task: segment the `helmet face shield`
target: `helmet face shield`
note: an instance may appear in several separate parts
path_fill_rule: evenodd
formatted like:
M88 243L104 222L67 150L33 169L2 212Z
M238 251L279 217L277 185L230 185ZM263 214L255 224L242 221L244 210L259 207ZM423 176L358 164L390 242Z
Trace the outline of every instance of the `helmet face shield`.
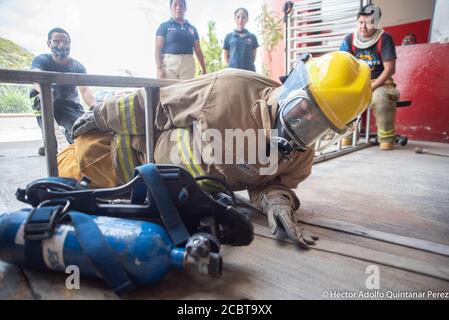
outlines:
M276 119L276 128L281 146L288 144L287 151L292 149L305 150L309 148L321 137L328 132L332 131L342 135L348 131L348 124L365 110L371 99L371 80L369 68L367 64L356 59L351 55L345 52L336 51L310 60L305 63L300 59L286 80L278 97L279 108Z
M330 130L332 130L328 120L314 103L306 97L299 97L291 101L282 107L279 115L279 119L286 132L295 143L297 145L304 149L309 147L315 143L317 139Z
M306 66L303 61L299 60L297 64L288 77L283 85L281 93L280 93L278 101L280 106L281 107L290 100L293 95L299 90L306 88L309 83L309 79L308 72Z

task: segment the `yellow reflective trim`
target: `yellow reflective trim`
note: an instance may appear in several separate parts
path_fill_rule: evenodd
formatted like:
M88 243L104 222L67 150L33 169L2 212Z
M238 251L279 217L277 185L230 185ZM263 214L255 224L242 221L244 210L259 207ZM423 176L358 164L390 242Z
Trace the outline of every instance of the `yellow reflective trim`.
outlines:
M137 95L132 95L129 99L130 116L131 128L133 135L137 135L136 117L135 112L134 99L136 96Z
M390 131L386 131L379 129L378 128L378 133L379 137L386 138L395 136L395 129L389 130Z
M215 182L216 181L208 180L204 180L202 181L197 181L197 182L200 186L203 189L210 192L215 192L222 191L225 189L222 185Z
M130 164L130 169L133 170L136 166L136 164L134 162L133 154L131 146L131 139L129 135L126 135L125 138L126 149L128 158L129 166ZM131 180L131 179L130 175L129 178L127 181Z
M119 106L120 118L122 130L124 132L128 132L127 127L125 109L125 101L124 97L123 97L119 99Z
M184 132L184 140L185 146L188 150L191 161L191 165L194 166L199 174L198 176L204 176L206 175L203 169L200 164L196 164L194 163L192 147L191 149L190 144L190 131L191 130L187 129ZM224 189L222 185L212 180L203 180L197 182L201 187L209 191L219 191Z
M193 177L204 176L205 174L201 167L197 166L193 167L187 156L185 154L183 146L185 147L187 151L190 155L190 159L193 159L192 151L190 147L189 136L189 131L182 129L178 129L177 141L178 147L178 151L180 154L183 162L185 166L190 173ZM214 192L221 191L224 189L222 185L217 183L214 181L206 180L201 181L197 181L199 186L206 191L210 192ZM194 168L198 169L197 173Z
M394 129L387 131L386 131L379 129L378 132L385 134L391 134L395 132L395 129Z
M205 173L202 168L201 165L194 163L195 162L194 160L193 153L192 149L190 145L190 131L189 129L185 129L184 134L184 140L185 146L189 154L190 162L189 160L190 165L194 166L199 174L199 176L203 176L206 174Z
M177 140L178 152L180 155L183 162L187 169L194 178L196 175L194 171L190 166L187 158L182 147L182 129L177 129Z
M125 159L124 161L123 151L121 147L122 141L122 137L119 133L119 135L117 135L116 149L117 151L120 168L122 172L123 176L123 178L127 181L131 180L130 179L128 170L126 170Z

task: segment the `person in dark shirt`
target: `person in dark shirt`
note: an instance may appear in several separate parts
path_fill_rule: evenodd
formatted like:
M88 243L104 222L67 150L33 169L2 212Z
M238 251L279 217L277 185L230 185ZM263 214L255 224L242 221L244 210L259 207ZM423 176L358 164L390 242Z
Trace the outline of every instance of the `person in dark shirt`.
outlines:
M248 21L249 14L245 8L239 8L234 12L234 17L236 24L236 29L225 37L223 48L224 54L224 59L230 68L237 68L251 71L255 71L255 67L254 63L257 55L257 49L259 46L256 36L244 28Z
M63 28L54 28L49 31L47 44L52 54L42 54L35 57L32 61L31 70L38 71L47 71L69 73L86 73L86 68L76 60L69 57L71 41L69 34ZM54 117L58 125L63 127L65 136L69 143L73 143L72 132L72 126L77 119L84 114L84 109L80 104L77 87L72 85L53 85L52 89L54 108ZM34 99L33 106L39 126L42 128L41 108L40 97L40 86L34 83L34 89L32 93L32 98ZM89 88L84 86L78 87L85 102L88 106L94 106L96 102ZM39 155L45 155L44 147L39 148Z
M156 33L155 57L157 68L157 77L161 79L179 79L184 80L193 78L195 73L195 66L193 53L194 51L202 70L202 74L206 74L207 72L202 51L200 46L198 33L195 27L188 22L184 17L186 10L186 0L170 0L171 13L172 15L171 19L161 24Z
M377 132L380 143L380 150L389 150L393 149L395 138L395 125L396 105L399 98L399 93L392 78L395 72L396 60L397 57L394 42L392 36L379 27L381 13L380 8L374 5L366 5L360 9L357 17L358 21L358 26L355 32L347 35L344 39L341 45L340 50L348 52L367 63L371 69L372 86L373 92L371 106L374 112L376 118ZM342 145L351 145L352 141L348 138L342 140Z

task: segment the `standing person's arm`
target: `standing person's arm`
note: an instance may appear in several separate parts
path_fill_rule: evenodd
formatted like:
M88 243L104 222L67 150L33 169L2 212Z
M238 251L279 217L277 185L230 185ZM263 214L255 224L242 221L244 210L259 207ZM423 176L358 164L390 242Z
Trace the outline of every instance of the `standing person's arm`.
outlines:
M40 85L37 83L33 83L33 87L40 95ZM40 69L34 68L32 69L30 70L32 71L43 71Z
M354 52L353 54L352 49L350 43L350 39L352 38L352 34L350 34L346 36L342 42L339 49L340 51L344 51L354 55Z
M162 36L156 36L155 53L155 58L157 69L157 78L161 79L165 79L165 74L163 68L163 59L162 54L165 43L165 38Z
M200 45L199 40L196 40L194 43L194 51L202 70L202 74L206 74L207 72L205 63L204 58Z
M38 57L33 58L31 67L31 71L44 71L43 63L42 58L41 56L36 56ZM39 93L40 93L40 85L37 83L33 83L33 86L35 90Z
M90 108L96 105L96 101L89 87L87 86L78 86L78 88L83 99L86 105ZM76 65L75 69L73 69L69 72L73 72L83 74L87 74L87 70L86 69L82 64L77 63L74 65Z
M228 67L229 64L230 52L230 51L230 34L226 35L223 46L223 55L224 61Z
M223 49L223 56L225 64L228 65L229 63L229 51L225 49Z
M381 46L382 46L380 54L382 56L378 58L380 58L383 64L384 69L377 79L372 80L372 89L374 90L380 87L395 74L396 68L396 60L397 56L396 54L395 45L392 37L388 34L384 34L382 37L382 41Z
M82 97L87 106L91 107L96 105L96 101L89 87L85 86L78 86L79 89Z
M396 66L396 61L397 60L393 59L388 61L383 62L384 68L384 70L377 79L372 80L371 87L372 85L372 90L374 90L382 86L388 80L394 75Z
M257 56L257 49L259 46L257 38L255 35L252 35L253 40L253 44L252 59L253 64L254 64Z

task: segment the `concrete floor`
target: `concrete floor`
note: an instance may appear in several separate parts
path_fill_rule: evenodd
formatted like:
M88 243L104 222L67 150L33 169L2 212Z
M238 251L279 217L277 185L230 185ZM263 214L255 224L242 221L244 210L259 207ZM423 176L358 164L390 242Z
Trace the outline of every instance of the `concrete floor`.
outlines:
M314 299L327 298L327 293L333 291L355 291L366 290L366 268L372 264L380 268L380 288L381 292L396 291L427 292L427 290L449 292L449 258L443 255L426 252L312 225L305 226L321 237L314 250L306 251L300 250L290 243L273 240L268 233L265 218L255 215L253 219L256 233L255 240L250 246L242 248L223 247L224 269L222 278L215 280L199 276L191 272L172 271L161 283L154 286L140 288L131 298L154 299ZM449 158L413 153L414 147L419 146L433 152L449 154L449 144L443 144L412 141L406 146L384 153L373 147L315 165L311 176L297 188L297 192L302 203L297 217L303 220L319 218L346 222L373 230L449 246ZM20 268L0 263L0 298L69 299L116 298L100 280L82 279L81 290L72 291L65 289L65 275ZM14 210L24 206L13 198L16 187L24 187L28 182L45 175L44 159L35 154L40 141L16 143L0 143L0 169L2 173L0 184L0 212Z

